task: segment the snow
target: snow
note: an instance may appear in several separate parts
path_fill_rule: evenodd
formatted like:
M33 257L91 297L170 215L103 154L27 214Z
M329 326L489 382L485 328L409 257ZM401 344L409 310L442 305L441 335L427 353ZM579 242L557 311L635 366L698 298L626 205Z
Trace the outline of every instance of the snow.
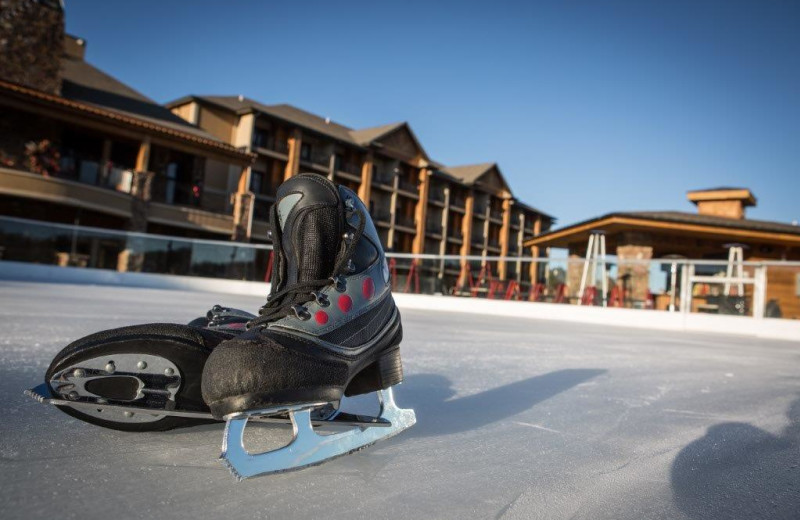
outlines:
M405 382L395 393L399 406L415 408L419 422L413 429L368 449L315 468L237 483L218 460L222 426L210 425L164 433L132 434L99 429L24 397L22 391L39 383L53 355L68 342L100 329L153 321L187 322L217 303L253 310L264 302L259 298L148 289L0 282L0 387L6 395L0 406L0 518L19 518L431 518L664 518L793 517L800 508L800 343L719 335L672 332L403 309ZM254 431L255 442L273 444L286 430L263 427Z

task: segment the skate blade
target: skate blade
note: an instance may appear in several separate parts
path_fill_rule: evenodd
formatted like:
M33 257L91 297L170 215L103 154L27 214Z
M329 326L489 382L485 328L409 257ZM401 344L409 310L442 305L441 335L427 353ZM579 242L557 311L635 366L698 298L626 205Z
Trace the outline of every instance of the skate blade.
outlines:
M161 408L143 407L132 403L122 404L103 403L96 400L78 401L73 401L56 396L45 382L33 388L25 390L23 394L42 404L47 404L59 407L67 407L80 411L100 412L99 411L125 412L161 416L179 417L206 420L216 420L210 412L177 410L165 410ZM336 407L326 403L325 405L314 409L311 414L311 421L314 426L323 426L346 427L350 426L367 427L388 427L392 425L388 421L373 417L339 412ZM291 424L291 420L287 413L266 416L250 417L252 421L261 423L282 424Z
M296 470L320 464L332 459L355 452L379 441L396 435L415 424L416 418L414 410L398 408L394 401L392 389L388 388L377 392L381 403L381 412L373 424L357 426L346 431L327 435L319 435L314 430L310 414L318 404L309 404L239 413L228 416L222 446L221 461L238 480L257 476ZM244 432L247 422L257 417L287 412L293 426L293 438L289 444L279 449L252 455L244 448ZM334 417L330 422L337 422Z

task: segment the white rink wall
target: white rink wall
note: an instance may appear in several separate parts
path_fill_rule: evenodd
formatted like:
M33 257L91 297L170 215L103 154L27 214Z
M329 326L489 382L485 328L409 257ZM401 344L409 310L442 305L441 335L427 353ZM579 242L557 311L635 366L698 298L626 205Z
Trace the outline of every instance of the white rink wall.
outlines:
M465 313L526 319L573 322L644 329L732 334L763 338L780 339L800 342L800 320L762 319L720 315L612 308L451 297L396 293L395 298L400 308ZM265 296L270 289L267 283L143 273L124 273L106 270L64 267L5 261L0 261L0 279L19 281L120 286L180 290L253 296Z

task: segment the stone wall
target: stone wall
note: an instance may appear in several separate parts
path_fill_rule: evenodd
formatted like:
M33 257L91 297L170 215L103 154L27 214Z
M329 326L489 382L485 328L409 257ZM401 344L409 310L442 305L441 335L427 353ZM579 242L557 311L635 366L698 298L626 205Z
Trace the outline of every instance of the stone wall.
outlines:
M60 63L64 50L64 14L58 0L0 0L0 75L0 79L34 88L58 95L61 88Z
M653 256L653 249L650 245L650 236L639 233L623 233L624 243L617 244L616 253L619 262L618 271L618 284L623 285L628 291L627 296L629 300L641 302L646 300L649 292L650 265L646 262L625 264L624 260L650 260Z

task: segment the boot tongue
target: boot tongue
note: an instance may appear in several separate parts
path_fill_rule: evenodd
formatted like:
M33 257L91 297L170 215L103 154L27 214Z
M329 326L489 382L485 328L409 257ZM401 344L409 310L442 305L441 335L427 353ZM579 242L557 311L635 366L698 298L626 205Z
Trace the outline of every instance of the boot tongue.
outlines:
M286 281L288 285L299 282L328 278L332 276L343 231L343 225L337 190L333 184L325 178L320 176L299 175L285 182L278 190L278 216L281 233L281 245L286 261Z

